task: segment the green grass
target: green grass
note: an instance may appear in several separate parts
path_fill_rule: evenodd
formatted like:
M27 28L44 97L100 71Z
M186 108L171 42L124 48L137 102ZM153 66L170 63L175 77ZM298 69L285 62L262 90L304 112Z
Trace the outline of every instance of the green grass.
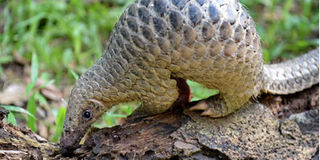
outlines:
M13 60L13 54L18 54L30 61L33 53L36 53L41 63L39 68L51 73L52 78L56 79L59 85L66 75L68 81L72 75L71 71L82 73L98 59L102 54L104 43L127 3L123 3L119 0L112 3L103 4L97 3L86 3L85 1L71 0L70 3L60 0L45 0L37 2L33 0L11 0L3 2L7 4L0 19L4 20L4 31L0 35L0 64L5 64ZM70 80L69 84L74 82ZM108 7L112 4L112 8Z
M55 133L53 137L52 142L57 142L60 137L62 133L63 127L66 111L66 107L60 107L57 114L56 119L56 124Z
M53 83L60 88L73 84L76 79L101 56L103 52L103 48L115 24L123 11L128 4L133 2L133 0L111 0L105 3L101 3L95 2L89 3L84 0L70 0L70 4L63 0L43 0L36 2L33 0L8 0L6 1L0 1L0 6L5 5L0 17L0 76L2 73L2 66L13 61L15 55L19 55L27 60L31 63L31 82L27 84L26 96L30 97L27 106L27 113L23 112L26 118L27 124L33 131L37 131L37 119L32 117L37 113L38 106L49 105L46 99L39 91L40 88ZM299 0L295 1L291 0L241 0L255 21L257 30L262 40L263 52L265 61L269 62L279 57L291 58L312 48L318 47L318 35L313 33L318 28L319 20L319 8L318 1L310 0ZM127 115L131 114L133 110L131 106L137 106L140 104L132 104L130 105L122 105L115 107L101 118L104 123L96 123L94 127L100 127L111 126L117 123L117 120ZM61 134L65 112L65 106L58 109L51 108L56 120L56 124L47 125L55 130L52 141L57 142ZM191 89L194 96L192 100L198 100L219 93L215 90L209 90L194 82L188 81ZM8 122L15 124L18 111L9 109ZM43 86L35 87L35 83L39 78L46 82Z
M5 105L0 105L0 107L1 107L7 110L8 111L9 111L8 117L7 120L8 118L8 123L12 123L13 125L17 125L16 118L17 117L13 114L16 113L20 113L28 116L29 117L33 118L35 121L37 118L35 116L28 111L20 107Z
M299 54L306 52L312 48L316 48L319 44L319 40L318 35L312 35L313 31L317 30L319 22L319 1L313 0L297 0L295 4L293 0L267 0L269 1L261 0L254 1L252 0L241 0L241 1L249 11L250 14L254 19L256 23L256 27L261 39L263 50L264 58L266 62L270 62L270 61L279 57L293 58Z

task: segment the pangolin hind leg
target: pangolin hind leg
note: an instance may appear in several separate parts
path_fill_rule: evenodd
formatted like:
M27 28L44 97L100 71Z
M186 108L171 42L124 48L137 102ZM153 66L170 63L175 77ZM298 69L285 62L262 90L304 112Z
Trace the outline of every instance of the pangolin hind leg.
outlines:
M236 111L247 104L247 102L245 102L244 97L241 98L237 96L230 96L222 95L218 94L220 95L215 95L208 98L200 101L195 105L190 108L190 110L195 111L195 110L204 111L200 114L203 116L208 116L213 118L217 118L224 117Z

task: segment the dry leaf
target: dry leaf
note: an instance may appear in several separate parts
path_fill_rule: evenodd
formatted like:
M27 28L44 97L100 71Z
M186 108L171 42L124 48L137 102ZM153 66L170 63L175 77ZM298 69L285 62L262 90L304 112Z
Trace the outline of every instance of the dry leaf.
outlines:
M4 91L0 93L0 104L8 105L13 104L17 106L23 106L23 104L26 100L25 95L25 85L21 84L17 84L15 83L8 86L8 87L3 90Z

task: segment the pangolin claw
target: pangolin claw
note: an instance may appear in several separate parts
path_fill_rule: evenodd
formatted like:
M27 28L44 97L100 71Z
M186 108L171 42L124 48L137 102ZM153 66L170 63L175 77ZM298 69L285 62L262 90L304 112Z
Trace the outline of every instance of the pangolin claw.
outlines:
M204 101L202 101L198 103L190 108L188 109L192 111L201 110L207 110L209 108L208 104Z

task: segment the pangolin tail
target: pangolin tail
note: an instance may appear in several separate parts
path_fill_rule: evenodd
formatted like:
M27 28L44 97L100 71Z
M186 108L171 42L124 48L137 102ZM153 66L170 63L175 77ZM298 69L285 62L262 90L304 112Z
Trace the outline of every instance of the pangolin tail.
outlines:
M308 53L296 58L282 63L274 64L264 65L263 79L263 83L262 92L266 93L277 94L290 94L301 91L307 88L309 88L315 84L319 83L319 48L316 49L308 52Z

